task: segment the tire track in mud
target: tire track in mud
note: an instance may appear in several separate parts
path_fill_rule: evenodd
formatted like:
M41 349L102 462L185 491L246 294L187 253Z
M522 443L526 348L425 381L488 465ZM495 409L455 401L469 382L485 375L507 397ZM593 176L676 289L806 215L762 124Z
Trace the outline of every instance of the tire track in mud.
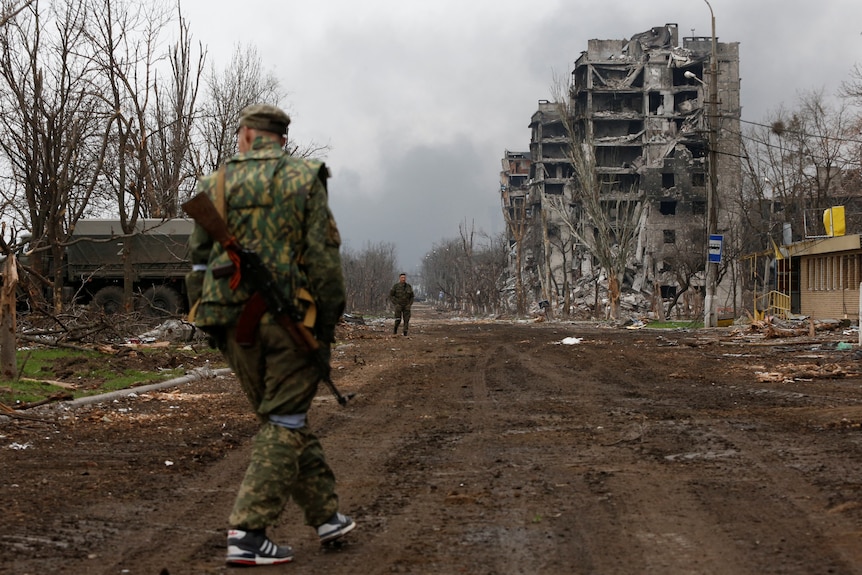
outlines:
M542 354L547 358L548 370L537 373L533 368L530 380L553 391L555 399L547 404L537 402L534 419L523 424L523 434L559 430L575 442L543 460L533 453L532 460L544 463L542 471L554 487L564 487L570 491L569 513L573 519L573 533L559 545L569 549L570 565L580 566L574 572L625 572L634 565L646 572L735 574L748 572L745 561L737 557L738 547L732 536L726 535L719 518L714 518L696 490L690 489L688 480L664 461L644 461L637 454L633 460L630 445L639 446L653 425L651 409L645 409L639 400L649 394L640 381L651 379L648 366L643 363L636 351L620 349L617 362L593 361L590 356L602 347L601 341ZM512 363L528 365L532 350L527 347L512 355ZM547 425L554 414L560 418L555 425ZM659 409L666 410L668 406L659 400Z
M380 389L372 399L374 405L389 405L395 410L389 417L403 419L390 427L414 430L389 447L385 458L371 465L380 467L384 479L375 491L375 498L357 514L372 528L360 545L374 547L375 554L388 559L377 567L364 566L364 572L448 573L459 570L472 573L509 573L515 565L532 565L540 573L543 565L568 565L571 558L561 557L555 536L549 536L545 517L553 515L530 501L539 490L544 497L548 487L520 436L509 432L526 421L513 406L526 378L534 376L520 364L510 345L495 343L477 354L465 353L461 347L475 349L474 328L450 329L430 346L434 349L417 362L415 353L411 365L416 368L402 367L401 386ZM429 383L422 380L422 362L434 363L435 379ZM496 550L495 559L489 562L488 548ZM414 426L405 425L404 417L414 419ZM390 541L407 542L404 546L393 547ZM405 402L402 394L410 393L414 400ZM514 438L512 446L499 439ZM398 538L386 537L396 531Z
M714 399L715 388L726 385L717 374L717 384L679 393L680 386L693 388L684 378L668 378L667 366L639 364L636 379L622 367L614 380L601 365L584 375L578 405L595 409L581 414L602 432L588 449L588 456L573 468L583 475L585 523L582 530L595 557L584 562L599 572L626 572L626 565L638 564L647 572L690 573L801 573L816 572L855 573L853 565L859 565L858 551L846 553L848 538L858 543L858 532L840 530L835 539L813 524L801 541L798 530L817 509L797 509L791 500L798 499L807 505L818 491L778 470L769 445L759 446L746 439L746 431L732 432L724 419L693 418L702 393ZM630 358L622 352L619 364L630 365ZM626 559L615 565L614 556ZM606 413L594 410L606 406Z
M809 440L787 439L776 442L782 431L763 424L715 419L691 422L695 427L704 427L721 438L729 447L729 457L721 472L698 478L698 494L704 501L704 506L735 539L751 546L774 550L777 556L766 562L756 557L750 563L765 572L785 572L795 569L817 568L828 573L862 573L862 532L843 513L859 507L859 478L862 473L862 462L855 462L855 472L847 473L842 450L831 442L828 433L811 435ZM696 450L682 455L703 457L704 451L698 445ZM842 463L831 468L824 460ZM850 488L850 493L840 493L845 485Z
M378 566L363 565L363 572L372 573L408 572L413 573L448 572L453 560L452 555L461 551L438 543L451 539L449 531L461 522L453 520L450 509L472 505L474 496L466 492L458 494L451 486L471 483L475 470L463 468L460 462L451 463L451 459L463 437L470 434L470 423L463 415L463 410L471 400L475 366L484 360L460 349L460 338L449 335L438 335L429 341L410 342L410 359L395 369L401 384L382 388L373 401L377 405L391 405L389 416L393 430L408 430L387 451L377 452L384 457L376 462L382 481L373 492L374 497L361 514L373 527L365 537L362 545L371 546L375 555L385 558ZM425 367L433 364L434 380L425 379ZM382 378L393 382L395 373ZM444 330L447 334L461 330Z
M341 391L359 393L344 409L323 388L310 414L339 482L342 509L359 523L342 549L324 552L292 504L272 536L296 549L296 562L284 568L256 568L254 573L473 574L757 574L862 573L859 508L862 503L858 430L827 427L843 404L858 410L858 393L851 382L814 382L789 385L756 383L750 363L776 364L774 358L734 359L693 345L664 352L656 335L571 326L459 323L432 325L418 321L409 339L363 332L371 341L337 349L334 376ZM177 479L161 498L147 490L142 496L105 497L93 511L74 508L85 531L116 530L99 539L99 559L65 562L55 573L157 573L164 566L171 575L240 573L223 565L225 521L248 457L247 442L237 440L235 450ZM175 436L150 431L140 436L152 442L149 458L160 458ZM584 336L579 346L553 345L570 335ZM71 514L59 513L49 520L72 526ZM113 451L98 459L107 477ZM210 425L200 437L218 440Z
M659 572L758 573L857 573L853 565L859 565L858 546L850 552L850 540L858 544L858 534L848 525L841 529L841 518L827 514L817 490L769 453L769 448L744 438L745 432L729 432L722 420L693 421L650 421L643 438L621 445L618 454L598 454L606 462L616 464L600 472L591 467L585 475L586 485L603 503L585 515L600 523L593 528L599 533L612 527L601 539L606 545L609 538L630 538L640 544L637 548L643 564Z
M59 541L68 540L80 550L91 549L88 554L66 553L61 569L39 570L34 572L106 574L148 571L142 565L156 565L170 573L217 573L223 566L225 535L225 520L247 461L247 453L240 449L229 450L215 462L206 466L206 473L189 475L181 469L186 465L193 466L188 453L189 445L171 446L172 426L183 426L183 406L153 398L144 405L138 400L127 398L117 403L116 408L127 413L147 413L152 419L143 418L140 427L163 429L164 446L140 443L128 443L126 452L111 442L97 441L90 446L78 444L73 446L63 459L66 463L79 456L82 465L73 467L81 476L94 476L93 483L100 491L82 490L79 501L64 501L61 506L80 507L72 514L59 515L66 520L50 532L50 538ZM221 454L225 444L233 445L253 427L246 417L240 421L209 425L207 430L194 440L223 444L215 449ZM122 468L112 474L154 474L153 483L136 489L125 484L113 486L98 481L108 468ZM232 384L222 379L217 385L202 379L185 387L181 392L193 394L200 390L217 405L222 403L216 397ZM175 462L178 469L172 481L169 474L151 470L154 463L168 470ZM122 446L128 440L117 435L115 441ZM199 450L205 454L210 446L202 442ZM109 423L114 417L107 411L104 420ZM108 408L96 407L100 413Z
M435 522L429 529L417 531L411 539L424 542L405 555L405 561L418 551L427 557L446 557L443 564L473 573L513 573L527 565L535 572L554 572L576 562L571 553L560 545L570 517L565 516L562 492L557 504L550 508L537 500L547 501L557 488L546 480L542 471L543 460L549 456L546 444L532 445L532 433L560 432L560 426L568 426L553 414L534 413L529 406L525 411L521 397L527 386L541 385L542 375L529 368L512 345L491 338L483 352L475 356L448 355L440 358L450 363L448 377L436 417L438 424L426 437L445 436L447 440L431 453L426 466L431 469L429 492L411 505L416 514L435 517ZM408 451L419 454L426 445L420 438ZM489 561L487 549L494 549L493 559ZM460 542L457 548L450 546L453 539ZM469 338L471 330L459 331ZM450 346L459 347L456 340Z

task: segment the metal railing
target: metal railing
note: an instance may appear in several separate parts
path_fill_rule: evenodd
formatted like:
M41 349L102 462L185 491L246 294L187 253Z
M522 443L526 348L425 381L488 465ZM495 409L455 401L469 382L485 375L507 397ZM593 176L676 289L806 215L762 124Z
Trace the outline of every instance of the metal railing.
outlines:
M756 302L755 313L757 319L762 319L766 315L774 316L783 319L788 319L790 314L791 300L790 296L781 292L773 290L758 297Z

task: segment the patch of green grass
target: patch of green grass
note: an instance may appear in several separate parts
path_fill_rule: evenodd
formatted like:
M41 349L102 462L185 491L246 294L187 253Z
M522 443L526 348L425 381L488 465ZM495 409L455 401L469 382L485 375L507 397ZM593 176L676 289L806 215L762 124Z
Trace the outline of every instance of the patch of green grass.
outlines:
M185 371L183 367L170 370L148 371L143 371L131 369L126 369L121 372L117 372L109 370L95 370L90 372L94 379L104 379L104 382L100 385L98 389L75 392L75 397L94 395L162 381L183 375Z
M32 348L30 349L18 350L16 354L19 377L37 378L42 377L48 378L47 373L53 374L53 365L59 359L71 359L95 360L101 356L97 351L83 351L60 348Z
M12 406L18 402L25 403L29 403L41 400L54 394L61 390L59 388L46 383L19 380L14 382L4 381L0 381L0 402Z
M161 370L123 366L120 358L93 351L46 347L17 350L18 380L0 380L0 402L10 406L22 403L34 403L62 393L76 398L100 394L165 380L182 375L186 370L182 367ZM134 352L139 355L135 364L148 365L146 356L159 353L155 350L141 349ZM73 389L49 383L58 380L77 388Z

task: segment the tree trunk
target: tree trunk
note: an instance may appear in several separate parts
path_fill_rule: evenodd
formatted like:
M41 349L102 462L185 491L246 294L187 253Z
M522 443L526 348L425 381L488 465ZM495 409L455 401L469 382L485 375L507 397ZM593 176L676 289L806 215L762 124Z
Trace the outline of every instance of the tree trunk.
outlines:
M526 313L526 301L523 283L522 262L523 240L523 236L517 241L516 248L516 275L515 279L516 303L516 312L519 317L523 317Z
M665 309L662 295L660 282L654 280L653 289L653 299L654 311L657 321L666 321L668 317Z
M610 314L612 320L620 320L620 284L618 278L614 275L609 275L608 282L610 305Z
M132 258L132 237L127 236L123 240L123 291L124 309L127 314L134 310L134 301L133 284L134 270Z
M2 379L7 380L15 380L18 374L16 354L17 350L16 337L16 293L18 281L16 257L13 253L9 253L4 263L3 278L3 284L0 290L0 369L2 369Z
M570 265L566 249L562 249L563 257L563 306L562 315L565 317L569 317L571 313L571 300Z
M556 299L554 295L552 276L552 260L551 245L548 230L548 224L544 209L542 211L542 221L544 264L543 290L545 298L549 305L545 309L545 316L548 320L553 318L553 309Z
M55 241L51 246L51 250L53 266L53 277L52 275L53 284L51 287L54 313L58 315L63 312L64 303L62 298L63 284L63 280L65 273L65 261L63 255L65 248Z
M599 294L600 284L598 275L596 275L593 283L594 295L593 314L595 319L600 319L604 316L600 309L599 304L600 299Z

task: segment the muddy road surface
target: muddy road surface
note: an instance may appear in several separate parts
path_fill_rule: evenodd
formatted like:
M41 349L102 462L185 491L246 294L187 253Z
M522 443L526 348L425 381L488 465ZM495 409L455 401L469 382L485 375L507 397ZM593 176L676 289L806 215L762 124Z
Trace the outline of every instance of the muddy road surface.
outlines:
M246 465L255 423L231 374L73 408L57 406L27 411L34 419L0 418L0 467L3 526L0 574L172 575L246 572L343 575L407 573L412 574L862 574L862 354L836 343L857 339L856 334L770 340L728 329L681 331L615 329L588 324L452 320L419 308L409 337L391 335L391 323L345 328L334 356L334 377L342 392L357 395L344 409L322 388L311 415L338 478L342 509L359 524L339 550L322 549L292 503L270 536L295 548L296 560L288 565L238 570L224 566L226 519Z

